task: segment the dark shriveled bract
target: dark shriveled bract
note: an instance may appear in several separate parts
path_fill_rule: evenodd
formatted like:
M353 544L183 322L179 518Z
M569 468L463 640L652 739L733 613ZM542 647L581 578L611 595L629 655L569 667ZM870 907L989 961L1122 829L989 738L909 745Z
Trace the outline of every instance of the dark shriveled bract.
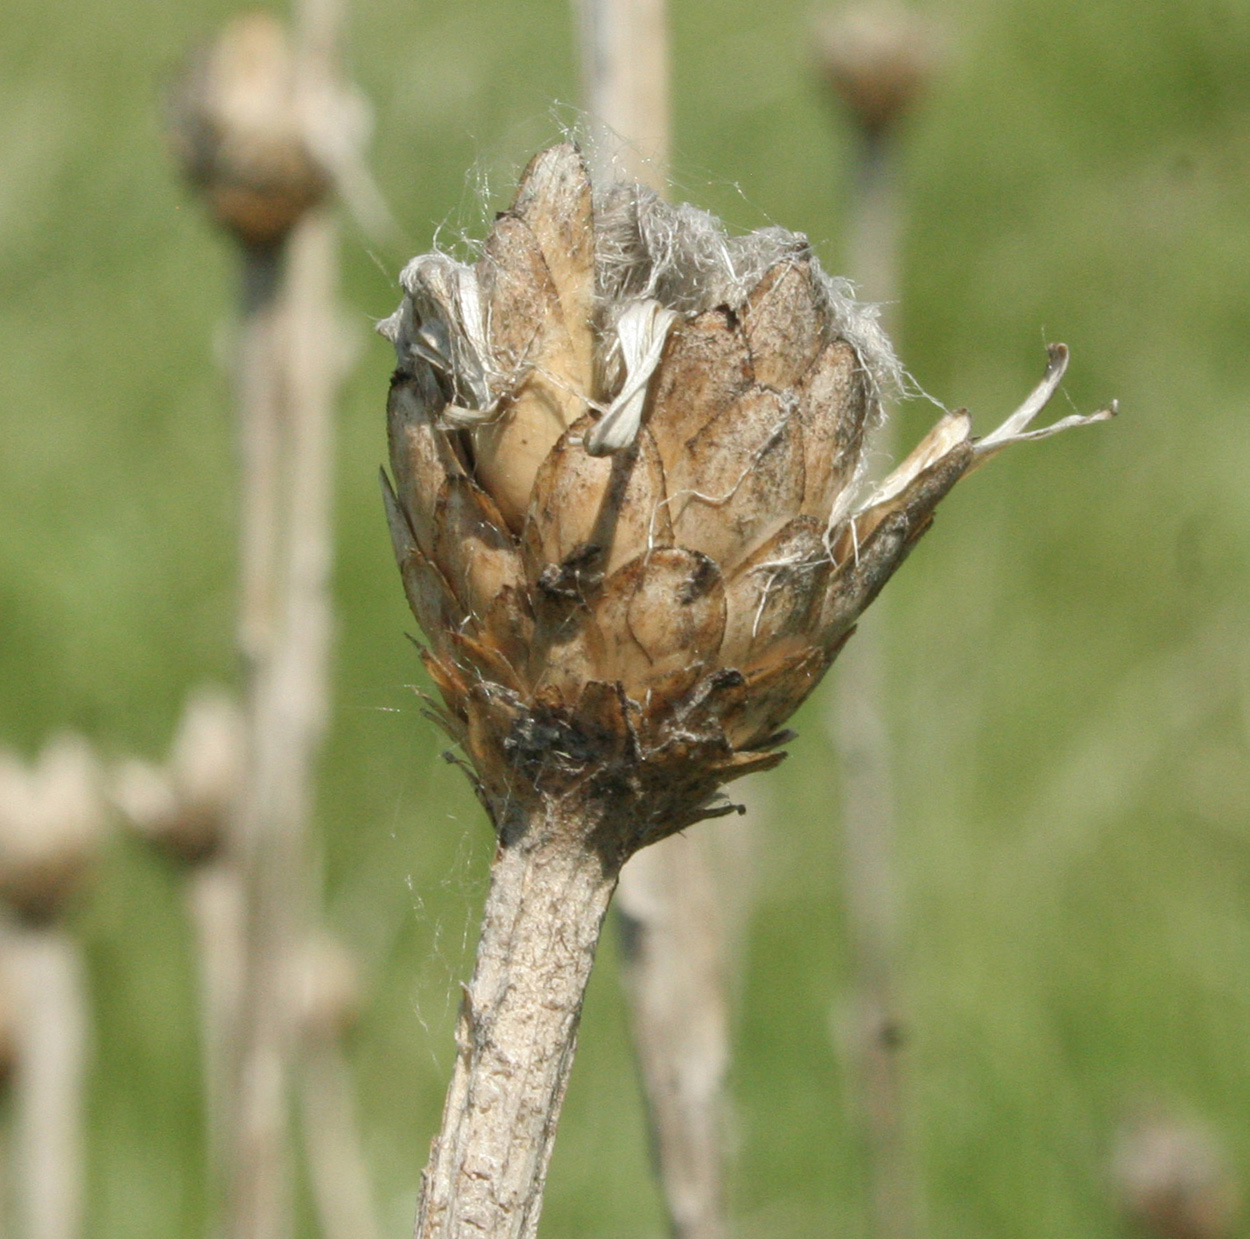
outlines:
M471 267L437 253L416 258L403 272L404 302L380 328L397 349L387 417L394 484L382 478L388 521L408 600L429 642L422 658L443 700L437 717L465 752L498 838L476 967L461 1010L457 1065L422 1190L417 1237L532 1236L595 943L620 867L635 851L701 820L734 811L721 790L731 780L782 761L783 724L818 683L862 613L928 527L936 505L965 472L1026 431L1063 376L1067 349L1054 345L1044 382L996 434L974 441L966 413L946 414L900 467L863 500L857 496L866 432L899 368L873 314L821 271L804 237L776 228L732 238L713 217L633 184L592 185L579 150L565 143L535 157Z

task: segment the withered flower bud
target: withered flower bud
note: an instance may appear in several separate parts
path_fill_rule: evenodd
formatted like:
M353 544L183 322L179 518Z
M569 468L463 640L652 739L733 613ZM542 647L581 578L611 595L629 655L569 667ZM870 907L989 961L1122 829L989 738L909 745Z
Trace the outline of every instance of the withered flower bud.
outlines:
M240 14L227 24L215 42L196 53L170 95L171 131L176 152L192 184L205 195L214 217L245 245L264 248L279 244L302 214L328 193L331 177L312 140L309 96L298 74L296 56L282 24L265 12Z
M943 51L941 36L929 20L896 4L870 2L839 9L822 16L814 26L817 61L831 89L845 104L868 137L879 137L910 112L927 87Z
M465 750L500 839L475 973L462 1016L460 1057L423 1195L417 1237L474 1233L530 1235L597 930L621 864L638 848L733 808L717 797L724 783L781 761L782 725L821 679L863 611L929 525L936 504L968 469L1026 431L1061 379L1067 350L1054 345L1046 378L1018 413L979 443L964 412L946 415L901 466L864 499L858 497L867 433L900 369L873 315L821 270L805 238L776 227L732 238L712 216L633 184L592 185L579 150L565 143L535 157L471 267L437 253L416 259L403 271L404 302L381 327L398 353L387 412L394 487L382 477L390 531L409 601L430 643L424 661L446 705L440 721Z
M1226 1239L1236 1233L1241 1200L1240 1186L1230 1168L1226 1154L1215 1134L1202 1124L1181 1120L1164 1113L1143 1115L1121 1128L1111 1163L1112 1187L1122 1211L1159 1239Z
M215 689L199 689L188 700L166 764L158 765L132 758L122 763L113 775L111 792L114 803L138 833L186 864L195 864L213 857L222 848L241 783L244 760L243 719L232 698Z
M780 727L818 682L863 610L928 525L937 501L976 460L1020 433L1059 381L1066 353L1057 345L1041 398L994 436L976 444L966 413L949 414L866 503L855 499L867 432L899 368L872 314L821 270L804 237L774 228L735 239L705 212L670 205L639 185L591 186L580 152L565 144L538 155L524 175L514 206L499 217L474 267L437 254L415 259L403 273L404 303L381 327L399 354L388 407L394 490L386 483L388 519L410 603L431 644L425 662L447 705L446 726L465 746L500 829L535 795L591 780L612 800L623 854L716 812L711 799L722 782L779 762Z
M99 856L106 824L106 808L98 763L89 745L78 736L64 735L50 740L31 767L8 753L0 753L0 896L29 920L44 920L57 914L81 888Z

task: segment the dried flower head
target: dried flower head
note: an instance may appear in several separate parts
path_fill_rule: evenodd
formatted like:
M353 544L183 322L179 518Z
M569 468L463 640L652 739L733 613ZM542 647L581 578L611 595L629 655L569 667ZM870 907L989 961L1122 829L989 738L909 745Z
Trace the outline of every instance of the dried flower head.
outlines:
M114 803L137 832L185 863L193 864L215 856L224 844L241 783L244 763L243 721L237 705L229 696L215 689L199 689L189 697L166 764L159 765L132 758L120 764L112 780L111 792Z
M98 762L86 741L75 735L62 735L49 741L34 764L28 767L12 754L0 753L0 896L28 919L39 920L55 915L82 886L98 857L106 824L106 811Z
M171 128L176 152L192 184L204 194L215 217L246 245L264 247L279 243L302 214L329 192L330 176L311 148L296 59L284 27L268 13L256 12L240 15L228 23L217 40L194 55L170 96Z
M305 1037L318 1042L333 1042L349 1034L358 1021L362 1005L360 968L355 956L340 940L321 930L307 940L292 962L295 974L293 979L298 1026Z
M1226 1239L1236 1232L1241 1192L1218 1138L1205 1125L1182 1120L1162 1112L1142 1115L1122 1128L1118 1138L1111 1165L1113 1190L1123 1211L1150 1232L1164 1239Z
M831 89L846 105L863 131L873 138L887 131L911 110L923 94L942 56L941 35L929 20L898 5L873 1L837 10L821 16L814 27L817 61Z
M730 807L715 800L722 783L781 761L782 725L817 684L862 612L928 526L937 502L970 467L1025 432L1063 374L1067 351L1055 345L1044 384L997 433L977 442L966 413L949 414L867 499L858 498L867 432L901 372L874 315L821 270L804 237L775 227L734 238L706 212L667 203L641 185L615 183L593 187L580 151L566 143L539 154L525 171L512 208L499 216L473 266L434 252L413 260L402 274L404 302L381 327L399 358L387 407L394 487L383 477L390 531L410 603L430 642L424 661L447 706L441 721L469 754L483 798L505 840L536 797L578 793L605 806L598 844L619 862L638 847Z

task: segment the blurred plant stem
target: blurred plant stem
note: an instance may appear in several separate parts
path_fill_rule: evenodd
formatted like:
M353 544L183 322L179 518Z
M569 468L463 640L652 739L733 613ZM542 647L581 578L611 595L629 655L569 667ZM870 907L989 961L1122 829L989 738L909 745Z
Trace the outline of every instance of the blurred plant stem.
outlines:
M329 214L318 209L297 223L286 243L279 279L268 254L247 256L247 284L261 294L249 299L241 346L241 412L244 472L243 490L241 642L247 677L245 700L247 752L238 831L248 908L236 1080L238 1106L231 1137L230 1232L238 1239L280 1239L289 1234L288 1089L295 1050L287 975L290 960L311 915L306 836L313 800L313 771L324 727L328 690L331 416L337 373L337 325L332 316L338 230Z
M913 1239L924 1232L918 1175L909 1137L909 1110L901 1051L905 1034L898 984L899 897L896 874L897 835L890 740L884 712L886 682L881 606L865 618L845 653L827 703L826 729L836 756L841 795L845 906L854 967L849 992L835 1007L835 1028L847 1063L852 1095L867 1147L873 1233L880 1239ZM855 144L845 253L847 270L862 297L881 306L884 325L897 344L899 323L900 245L903 205L899 173L899 123L924 88L933 53L933 33L905 10L883 3L870 3L831 13L817 28L817 55L829 84L851 120ZM871 446L877 456L894 459L893 419L886 419Z
M291 970L313 920L314 886L307 837L315 802L316 766L328 714L333 407L348 355L337 307L338 227L328 199L334 191L356 204L364 226L384 231L394 227L362 160L369 108L338 72L338 47L343 14L339 0L299 0L294 39L266 13L243 14L229 22L214 43L193 57L171 98L174 143L188 177L238 244L242 263L242 309L235 364L241 465L238 640L243 666L243 759L224 849L194 875L188 896L200 951L211 1153L221 1155L222 1204L229 1239L288 1239L292 1232L291 1112L301 1044ZM321 1107L321 1120L337 1122L351 1110L338 1103L346 1081L321 1070L304 1083L304 1107L317 1108L308 1091L321 1085L336 1091ZM356 1185L352 1207L360 1212L358 1234L370 1235L373 1222L367 1189ZM359 1150L354 1125L340 1125L324 1138ZM336 1174L340 1159L327 1159L313 1146L314 1173ZM319 1201L342 1195L337 1181L313 1184Z
M4 934L5 968L13 988L18 1012L14 1097L16 1122L15 1157L22 1235L27 1239L78 1239L83 1233L84 1152L83 1105L88 1036L85 972L80 949L67 928L55 922L7 927Z
M667 190L670 138L669 38L666 0L574 0L580 25L583 96L592 121L608 131L596 138L603 148L588 153L593 168L597 159L608 155L619 160L618 176L649 185L663 194Z
M298 218L280 246L244 250L245 303L239 353L239 404L242 456L240 645L245 667L245 767L236 832L246 891L245 957L233 1091L237 1102L229 1138L228 1227L232 1239L284 1239L292 1233L289 1131L291 1079L297 1050L289 976L292 959L312 914L306 837L314 799L314 772L325 724L329 688L332 414L342 351L335 314L338 228L328 209L315 206ZM330 78L338 14L332 3L310 3L301 16L301 41L296 51L296 80Z
M377 1239L379 1234L364 1147L357 1127L355 1090L350 1069L341 1047L333 1042L305 1046L301 1075L301 1123L312 1192L324 1239Z
M623 867L617 898L623 937L623 976L657 1168L673 1233L681 1239L722 1239L728 1232L724 1196L724 1081L730 1058L730 977L735 969L728 943L746 902L726 895L746 888L741 862L734 862L750 848L728 849L717 859L711 829L743 835L747 824L720 825L673 837L641 852ZM665 0L576 0L581 23L584 97L593 122L605 128L618 173L666 192L670 142L668 19Z
M233 1052L238 1024L245 967L244 935L246 920L245 895L235 857L225 854L206 861L187 874L185 896L196 943L201 1045L203 1060L208 1153L209 1181L218 1185L229 1161L232 1094L230 1088Z

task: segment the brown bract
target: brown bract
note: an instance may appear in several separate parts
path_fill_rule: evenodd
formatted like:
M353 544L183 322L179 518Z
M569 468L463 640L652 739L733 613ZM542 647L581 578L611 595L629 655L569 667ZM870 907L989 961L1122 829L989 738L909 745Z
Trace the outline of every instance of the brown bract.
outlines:
M702 211L670 206L640 186L592 187L580 152L567 143L539 154L524 174L512 209L500 214L473 268L436 255L415 260L404 273L405 303L382 327L399 355L388 407L393 484L382 477L390 531L410 604L427 637L425 663L444 701L439 720L464 748L501 837L527 820L534 798L573 792L604 810L583 818L615 865L639 847L730 807L716 797L725 782L781 761L782 725L820 680L863 611L927 528L937 503L978 458L1019 437L1061 376L1067 351L1055 345L1038 406L978 445L965 414L949 415L864 504L855 501L867 434L896 364L871 315L820 269L804 238L776 229L732 239ZM607 455L591 455L584 440L604 416L622 421ZM629 313L654 299L660 314ZM625 406L642 383L642 402Z

